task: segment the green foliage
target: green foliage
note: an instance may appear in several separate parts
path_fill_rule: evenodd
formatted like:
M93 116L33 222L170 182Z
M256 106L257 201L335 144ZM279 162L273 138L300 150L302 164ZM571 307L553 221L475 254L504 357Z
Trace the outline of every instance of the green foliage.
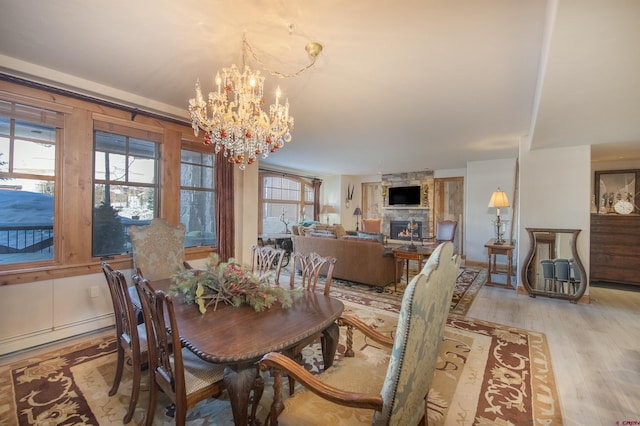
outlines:
M189 269L179 266L176 272L171 278L173 282L168 291L172 296L183 295L187 303L194 303L198 305L200 311L203 315L209 306L213 304L213 311L217 308L218 303L223 302L237 307L244 303L250 305L258 312L269 308L275 303L280 303L283 308L288 308L292 305L294 296L301 290L288 290L278 286L270 286L266 276L261 277L253 273L247 268L239 264L232 258L227 262L221 262L217 253L213 253L209 258L204 269Z
M93 255L119 254L123 252L125 243L124 228L118 217L118 211L110 205L103 201L98 207L94 209L93 242Z

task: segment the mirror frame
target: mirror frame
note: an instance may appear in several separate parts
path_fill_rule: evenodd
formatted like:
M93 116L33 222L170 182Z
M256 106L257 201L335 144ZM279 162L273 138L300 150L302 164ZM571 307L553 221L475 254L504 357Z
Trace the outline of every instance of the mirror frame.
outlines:
M577 237L581 230L577 229L538 228L526 228L530 242L530 248L524 262L524 266L521 272L521 278L524 286L530 297L536 297L537 295L568 300L572 303L576 303L584 294L587 287L588 281L584 267L578 254L576 245ZM544 291L533 288L529 279L530 273L533 267L532 263L536 253L537 247L537 242L536 233L568 233L572 234L570 241L572 255L581 273L581 278L580 287L576 290L575 294L567 294Z

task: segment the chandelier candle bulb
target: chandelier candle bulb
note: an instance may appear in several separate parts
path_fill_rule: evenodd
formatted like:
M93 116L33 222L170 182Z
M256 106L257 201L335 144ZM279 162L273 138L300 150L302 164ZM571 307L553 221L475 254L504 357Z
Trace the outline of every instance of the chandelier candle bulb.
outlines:
M205 145L212 145L216 154L222 151L229 162L237 164L242 171L260 157L265 158L291 141L291 132L294 127L294 119L289 114L288 98L284 104L280 103L281 90L277 87L275 103L268 106L268 114L261 108L265 104L264 93L265 78L259 70L253 71L244 62L246 54L250 53L259 64L264 65L255 55L247 40L243 37L243 66L240 71L235 64L216 72L215 81L217 91L209 92L207 103L203 98L199 78L195 85L196 97L189 99L189 112L195 136L198 136L200 130L205 131L204 140ZM292 75L288 75L267 70L273 75L283 77L298 75L315 63L315 58L323 48L318 42L307 46L307 51L312 57L311 64Z

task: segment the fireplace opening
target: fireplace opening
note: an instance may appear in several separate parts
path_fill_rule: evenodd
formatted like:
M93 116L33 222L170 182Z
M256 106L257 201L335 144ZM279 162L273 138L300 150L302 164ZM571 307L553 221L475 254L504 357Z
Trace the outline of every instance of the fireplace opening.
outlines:
M390 239L395 240L404 240L409 241L413 238L413 241L422 241L422 221L413 221L413 229L410 228L411 221L405 221L391 220L390 223Z

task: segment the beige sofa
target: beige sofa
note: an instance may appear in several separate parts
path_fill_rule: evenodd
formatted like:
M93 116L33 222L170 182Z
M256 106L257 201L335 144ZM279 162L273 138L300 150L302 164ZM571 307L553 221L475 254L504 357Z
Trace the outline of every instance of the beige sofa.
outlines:
M305 254L315 252L322 256L331 256L337 259L333 274L334 278L365 284L378 287L383 287L394 282L394 268L392 251L386 248L376 240L349 237L305 236L293 236L294 252ZM399 275L402 272L400 268Z

